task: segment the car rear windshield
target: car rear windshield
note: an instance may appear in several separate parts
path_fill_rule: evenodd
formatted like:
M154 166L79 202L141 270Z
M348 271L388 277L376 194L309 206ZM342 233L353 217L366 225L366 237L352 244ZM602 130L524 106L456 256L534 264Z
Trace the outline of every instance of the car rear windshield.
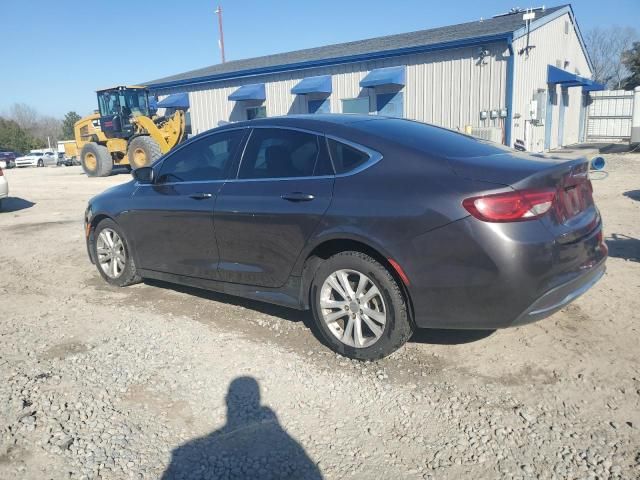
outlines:
M352 127L377 136L439 157L452 158L472 156L476 157L502 154L512 151L508 147L495 143L473 137L459 132L414 121L398 119L385 119L352 123Z

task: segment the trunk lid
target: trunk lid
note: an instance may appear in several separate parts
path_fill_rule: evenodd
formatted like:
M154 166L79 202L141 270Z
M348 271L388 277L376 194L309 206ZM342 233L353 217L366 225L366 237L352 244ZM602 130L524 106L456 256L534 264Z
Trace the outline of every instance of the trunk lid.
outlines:
M589 179L589 162L584 158L569 160L561 158L511 152L501 154L466 158L457 158L449 159L450 165L456 175L467 178L511 187L515 190L544 189L554 189L556 193L551 210L539 219L554 235L559 243L569 243L574 242L594 231L600 224L600 216L593 199L591 183Z

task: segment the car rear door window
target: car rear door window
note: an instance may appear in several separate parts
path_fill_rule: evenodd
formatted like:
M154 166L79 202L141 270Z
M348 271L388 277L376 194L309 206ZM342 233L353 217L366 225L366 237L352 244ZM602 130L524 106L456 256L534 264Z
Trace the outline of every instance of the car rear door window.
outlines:
M162 164L158 178L157 183L176 183L192 181L209 181L226 179L228 171L244 133L241 129L232 131L224 132L207 136L168 155Z
M333 139L328 139L328 144L331 157L336 174L347 173L359 167L369 160L370 156L368 154L348 145Z
M258 179L306 177L328 174L329 167L320 137L314 134L293 130L273 128L255 128L252 133L244 153L238 177L242 179Z

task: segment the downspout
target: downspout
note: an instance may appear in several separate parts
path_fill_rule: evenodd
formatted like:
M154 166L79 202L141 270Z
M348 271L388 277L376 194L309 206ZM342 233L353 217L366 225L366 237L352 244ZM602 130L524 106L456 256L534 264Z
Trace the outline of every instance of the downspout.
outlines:
M505 129L505 144L511 148L512 144L513 109L514 97L514 80L515 59L513 45L513 37L511 34L507 39L507 43L509 54L507 61L506 86L506 105L507 113Z

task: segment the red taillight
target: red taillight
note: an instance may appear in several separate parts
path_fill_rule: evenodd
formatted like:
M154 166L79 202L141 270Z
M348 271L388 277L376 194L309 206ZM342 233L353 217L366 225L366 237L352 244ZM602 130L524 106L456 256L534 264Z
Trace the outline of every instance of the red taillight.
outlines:
M463 201L464 208L475 217L481 220L489 222L511 222L531 220L540 217L550 210L557 191L553 189L544 189L542 190L523 190L489 195L469 198Z

